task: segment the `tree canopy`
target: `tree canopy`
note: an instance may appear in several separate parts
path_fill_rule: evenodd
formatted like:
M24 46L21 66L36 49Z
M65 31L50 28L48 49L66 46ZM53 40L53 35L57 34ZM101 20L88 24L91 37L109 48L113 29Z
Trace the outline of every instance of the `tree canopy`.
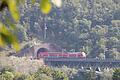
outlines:
M19 23L20 18L20 14L21 14L19 11L19 6L25 4L26 1L27 3L27 0L1 0L0 3L0 10L1 14L3 17L5 21L5 24L4 21L0 20L0 47L4 47L6 45L12 45L13 48L17 50L21 49L19 48L19 44L17 38L13 35L14 34L10 32L13 31L15 31L15 27L17 23ZM52 3L56 5L57 7L61 7L62 3L61 0L55 1L57 0L51 0L53 1L47 0L40 0L39 3L39 7L42 12L42 13L47 14L51 11L52 5ZM9 16L6 16L6 9L10 12L11 20L7 17ZM36 0L32 0L30 1L31 5L34 5L36 2Z

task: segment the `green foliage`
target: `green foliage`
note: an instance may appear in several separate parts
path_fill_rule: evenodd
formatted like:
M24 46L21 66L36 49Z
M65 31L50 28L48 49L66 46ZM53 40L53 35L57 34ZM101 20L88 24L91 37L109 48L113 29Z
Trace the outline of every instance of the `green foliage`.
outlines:
M67 74L66 76L65 73L59 70L55 70L48 67L42 67L40 68L39 68L37 72L33 74L35 80L62 80L60 79L64 80L68 80ZM49 78L50 77L52 78Z
M3 67L3 69L1 69L0 74L0 80L33 80L34 79L31 75L27 74L23 74L15 71L13 70L9 67Z
M8 66L2 68L1 66L0 75L0 80L13 80L14 76L13 72L15 71L10 67Z
M6 72L14 72L13 68L12 68L8 66L4 66L6 67L1 67L0 72L0 74L2 74ZM0 66L1 66L1 65L0 64Z
M5 77L3 78L7 78L12 75L14 76L9 79L18 80L62 80L60 79L64 80L68 80L69 75L73 73L73 71L69 69L65 68L64 69L58 68L53 68L46 66L42 66L42 63L41 65L40 60L31 60L28 58L23 58L25 57L21 58L14 57L10 57L6 58L0 58L0 76L0 80L4 80L2 79L1 78ZM5 67L6 65L11 66L9 67ZM8 74L9 72L12 74ZM6 73L7 71L8 73Z
M8 29L4 24L0 23L0 46L3 47L3 46L12 44L13 48L17 50L19 50L19 44L16 38Z
M52 72L51 68L47 67L42 66L44 67L39 68L37 72L38 72L38 74L44 73L45 74L49 76L51 76Z
M41 0L37 2L35 1L37 0L32 0L25 3L25 7L23 4L23 8L21 12L21 13L17 10L19 5L21 5L21 3L24 3L24 0L13 0L13 7L14 6L18 6L15 8L13 8L13 13L10 10L11 15L14 14L17 14L12 16L14 20L17 20L19 16L15 19L14 16L21 14L22 19L21 22L21 23L29 24L26 26L30 28L25 31L29 31L28 36L32 34L39 38L40 40L44 40L43 37L44 33L44 23L47 27L46 34L47 36L45 40L47 42L50 42L55 43L59 45L63 48L66 48L69 52L71 49L75 49L75 51L79 51L80 50L84 51L89 55L87 56L97 57L102 54L102 55L106 54L107 56L105 57L110 58L114 58L114 56L110 56L114 54L113 48L116 48L116 52L120 53L119 38L120 40L120 27L119 29L120 24L118 23L120 23L119 18L120 20L119 13L120 13L119 8L119 2L115 0L83 0L74 0L76 1L68 0L70 1L66 0L63 1L63 5L61 9L56 9L56 7L52 6L51 2L52 3L58 7L62 5L61 0ZM12 6L12 3L11 5L7 5L6 0L4 0L4 6L2 7L0 7L3 12L5 8L11 9L8 7ZM44 17L38 9L38 5L43 14L48 14L48 15ZM22 32L22 29L18 29L20 30L19 32L23 34L19 35L18 36L24 35L24 29ZM29 6L29 2L35 6L33 7L32 8L30 4ZM9 20L8 20L7 23L13 23L8 21L11 21ZM37 27L36 25L35 27L35 23L38 23ZM53 11L51 12L50 13L52 7ZM20 39L25 37L20 37L22 38L17 38ZM19 3L20 4L15 4L15 3ZM2 0L1 2L0 4L2 4ZM12 26L10 25L10 27L14 27ZM2 40L1 43L3 43L4 44ZM9 0L9 3L11 3Z
M16 38L13 34L14 33L11 33L10 29L7 28L6 25L4 25L1 21L0 23L0 45L1 47L5 47L7 45L12 45L13 48L17 51L20 49L19 46L18 40ZM18 7L17 3L19 3L24 0L19 1L17 0L2 0L0 4L1 6L0 7L3 12L4 8L8 8L11 14L11 15L13 18L15 22L18 22L20 18L19 14ZM13 27L11 25L13 24L7 24L11 27ZM10 20L9 23L11 23ZM4 17L6 17L5 15ZM8 21L6 22L8 23Z
M34 74L34 80L53 80L52 77L48 76L45 74Z
M43 13L48 14L51 10L52 5L51 4L49 0L41 0L40 4L40 8Z
M18 8L17 4L17 0L6 0L8 5L9 10L14 20L17 22L18 22L20 18L19 14L20 16L18 9L16 8Z
M27 28L19 24L16 25L16 31L15 29L14 34L16 34L18 40L19 39L20 42L24 41L28 39L26 31L28 31L24 28Z
M16 72L14 72L15 78L14 76L14 80L33 80L34 78L30 75L23 74Z
M4 11L6 7L8 10L9 10L12 17L15 23L17 23L19 22L20 18L20 13L18 7L19 9L19 5L24 3L26 1L24 0L1 0L0 3L0 11L6 12ZM6 26L1 22L0 23L0 47L5 47L7 45L11 45L12 43L13 48L14 48L18 51L20 49L19 46L18 41L15 37L10 31L11 30L8 30ZM51 4L49 0L40 0L40 5L39 5L41 10L44 14L48 14L51 10L52 5ZM11 27L13 27L13 25L14 23L13 23L9 20L10 21L6 20L7 25ZM35 4L36 0L32 0L32 2L31 0L32 4ZM5 15L4 13L2 14ZM3 16L5 17L7 16Z
M35 6L33 7L32 8L30 4L29 6L29 1L25 3L27 7L23 7L21 14L24 14L20 17L22 17L21 23L25 23L26 25L26 20L29 28L29 30L28 28L29 34L27 35L34 35L41 40L45 40L43 38L44 33L44 28L45 24L47 27L46 32L47 38L46 36L45 42L50 42L55 43L59 45L63 48L66 48L69 52L71 49L75 49L75 51L83 50L84 51L91 57L97 57L102 54L102 55L106 54L106 57L109 58L116 58L113 56L111 56L117 52L117 54L120 53L120 41L119 43L120 37L120 27L119 29L120 23L120 18L119 14L120 14L119 4L118 0L74 0L76 1L70 0L65 0L63 1L63 5L61 9L55 9L57 8L53 6L52 7L51 2L58 7L58 2L60 6L61 5L61 1L59 0L41 0L39 4L39 5L34 3L37 3L36 0L31 0L30 3L31 5L31 3ZM4 6L0 8L3 12L6 6L7 7L8 7L6 2L3 2ZM38 6L39 6L41 11L45 14L49 14L47 16L43 16L39 10L38 12ZM18 0L13 3L22 3L21 0ZM18 4L16 8L15 8L13 13L15 12L18 6ZM51 6L53 10L54 11L50 12L51 8ZM113 48L117 49L116 50L116 52L114 52ZM36 28L35 23L39 23L38 24ZM17 11L17 14L19 14L19 11ZM4 42L2 41L0 42L4 44ZM20 18L16 18L16 20L18 19ZM50 13L50 14L47 13L51 12ZM3 0L5 1L7 0Z
M68 75L64 74L66 73L64 72L59 69L56 70L56 69L44 66L42 66L36 71L28 73L24 72L24 73L14 70L9 67L3 67L0 71L0 80L68 80Z
M111 69L104 69L102 74L100 74L100 75L102 79L103 80L112 80L112 78L113 70Z
M53 80L68 80L68 77L61 71L54 71L52 75L53 75Z
M113 73L113 80L120 80L120 69L116 69Z
M1 75L0 74L0 79L3 80L13 80L14 76L12 72L6 71Z
M119 9L118 7L120 3L116 4L113 0L90 0L79 0L75 1L69 0L64 0L63 3L62 9L59 9L53 8L53 12L49 13L51 14L45 17L45 21L46 22L42 22L39 18L33 17L40 20L39 21L38 24L44 24L47 26L47 30L46 34L47 36L45 40L45 42L50 42L55 43L59 45L63 48L66 48L68 52L69 51L72 49L75 49L75 51L84 51L91 57L97 57L102 54L102 55L107 54L105 55L108 59L109 58L111 57L107 55L112 55L113 53L113 48L116 48L117 51L120 52L119 40L120 40L119 16L117 16L118 18L115 17L119 13ZM44 33L44 25L40 25L40 29L38 30L36 30L38 27L33 29L37 32L30 31L33 32L35 34L42 40L44 34L39 33L41 32ZM44 17L40 16L43 18L44 20ZM110 58L114 58L113 56ZM111 52L112 50L112 54ZM116 13L117 11L117 14ZM53 15L54 14L56 15Z

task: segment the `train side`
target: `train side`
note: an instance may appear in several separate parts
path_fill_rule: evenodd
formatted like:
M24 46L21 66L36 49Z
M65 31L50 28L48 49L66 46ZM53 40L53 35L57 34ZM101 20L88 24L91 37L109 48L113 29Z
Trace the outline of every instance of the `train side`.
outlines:
M82 52L77 52L67 53L63 52L65 53L59 52L39 52L37 56L39 58L62 58L60 57L65 58L79 58L83 59L86 58L86 53Z

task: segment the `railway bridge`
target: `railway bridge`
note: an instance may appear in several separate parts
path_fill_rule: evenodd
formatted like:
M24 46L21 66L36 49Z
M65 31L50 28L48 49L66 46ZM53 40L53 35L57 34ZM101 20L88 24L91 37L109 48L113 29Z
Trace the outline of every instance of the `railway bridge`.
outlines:
M65 65L66 66L70 67L83 68L81 67L88 68L88 67L95 68L99 67L102 68L120 68L120 60L108 59L100 59L88 58L84 59L70 58L45 58L44 61L46 65L56 67L60 67Z

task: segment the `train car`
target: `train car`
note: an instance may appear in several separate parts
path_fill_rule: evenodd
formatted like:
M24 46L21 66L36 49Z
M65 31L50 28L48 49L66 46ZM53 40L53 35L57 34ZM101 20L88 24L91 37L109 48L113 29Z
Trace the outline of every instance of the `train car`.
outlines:
M44 49L45 50L38 50L37 55L38 60L40 58L78 58L82 59L86 58L86 53L84 52L71 52L73 53L69 52L71 53L67 52L69 53L65 52L48 52L48 51Z

